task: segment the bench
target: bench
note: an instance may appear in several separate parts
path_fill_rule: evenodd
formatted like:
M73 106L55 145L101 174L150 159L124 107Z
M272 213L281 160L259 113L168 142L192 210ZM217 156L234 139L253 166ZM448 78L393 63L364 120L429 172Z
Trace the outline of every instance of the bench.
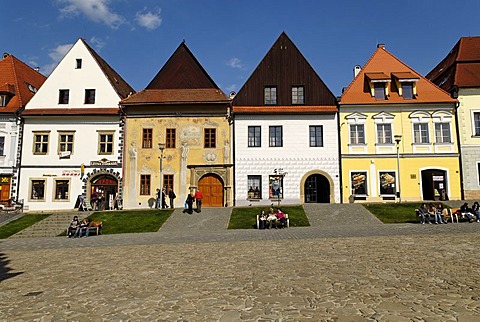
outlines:
M289 219L288 214L285 214L285 228L289 228ZM256 218L256 228L259 229L260 229L260 215L257 215ZM276 229L281 224L279 220L276 220L274 224ZM268 228L268 223L266 220L266 227L264 228Z
M447 223L449 220L453 223L459 223L459 218L462 219L468 220L468 218L465 213L461 213L459 208L445 208L443 211L443 218ZM415 211L416 216L420 219L419 211L418 207ZM435 216L431 214L430 215L430 221L434 222L435 218ZM474 215L471 216L475 217ZM428 220L427 217L426 220Z
M16 201L12 199L7 199L9 200L0 200L0 212L5 212L7 213L12 212L16 213L24 211L23 210L23 199Z
M103 224L102 222L97 222L91 221L87 227L82 227L82 232L80 232L86 236L87 230L89 236L91 232L95 232L97 236L101 235L101 232ZM76 237L79 228L77 228L72 234L71 236ZM69 236L69 234L70 226L67 230L67 236ZM82 235L78 236L81 237L81 236Z

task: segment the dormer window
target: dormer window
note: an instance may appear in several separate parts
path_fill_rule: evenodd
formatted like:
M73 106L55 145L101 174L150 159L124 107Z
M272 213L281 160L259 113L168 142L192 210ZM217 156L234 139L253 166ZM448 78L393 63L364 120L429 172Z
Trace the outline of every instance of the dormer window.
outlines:
M82 59L76 59L76 69L81 69L82 67Z
M366 73L365 75L367 79L369 85L370 91L371 96L378 100L386 100L389 94L388 89L388 85L391 81L390 77L382 72L374 72L372 73Z
M7 105L9 101L9 96L4 94L1 94L0 97L0 107L4 107L7 106Z
M392 73L396 85L398 89L398 94L405 99L415 99L416 95L417 95L416 90L416 82L419 81L419 77L414 74L410 72L398 72L396 73Z
M266 86L264 90L264 99L265 105L276 105L277 103L277 88L273 86Z
M304 99L304 86L293 86L292 89L292 105L301 105L305 104Z

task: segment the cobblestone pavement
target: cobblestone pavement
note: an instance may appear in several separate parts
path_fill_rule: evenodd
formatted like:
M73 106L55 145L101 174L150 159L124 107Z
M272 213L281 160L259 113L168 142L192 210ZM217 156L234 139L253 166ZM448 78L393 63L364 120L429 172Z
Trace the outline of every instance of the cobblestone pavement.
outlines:
M5 321L83 321L118 320L203 321L474 321L480 321L480 297L478 268L480 261L478 246L480 223L443 225L349 225L268 230L211 231L161 232L144 234L110 235L73 240L64 238L40 238L0 241L0 320Z

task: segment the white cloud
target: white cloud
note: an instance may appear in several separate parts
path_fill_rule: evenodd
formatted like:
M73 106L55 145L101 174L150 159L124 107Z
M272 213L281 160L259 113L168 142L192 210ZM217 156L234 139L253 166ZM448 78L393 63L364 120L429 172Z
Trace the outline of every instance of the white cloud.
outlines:
M162 21L162 19L160 15L161 11L160 7L152 11L146 11L146 7L143 10L136 13L136 17L135 19L138 24L139 25L149 30L153 30L157 28L161 25Z
M226 89L228 92L237 91L238 86L236 85L238 84L231 84L230 86L226 87Z
M71 48L74 44L66 44L62 45L58 45L56 48L51 49L48 55L51 59L52 61L51 63L46 65L41 68L40 72L45 75L49 75L63 58Z
M90 39L89 43L93 45L91 46L94 46L96 50L100 50L101 49L105 46L105 41L104 41L101 39L94 36L95 37L90 38Z
M227 61L226 65L232 68L234 68L243 69L244 67L242 63L241 64L241 60L235 57L234 57Z
M103 23L112 28L117 29L121 24L125 23L125 19L120 15L113 12L109 7L110 0L56 0L61 4L65 6L59 9L62 16L74 16L82 14L94 22Z

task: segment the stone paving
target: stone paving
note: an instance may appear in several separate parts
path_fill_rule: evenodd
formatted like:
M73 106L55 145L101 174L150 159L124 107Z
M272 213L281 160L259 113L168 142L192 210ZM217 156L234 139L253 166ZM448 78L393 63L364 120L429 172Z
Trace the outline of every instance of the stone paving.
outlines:
M0 241L0 321L99 321L103 320L114 321L325 321L480 321L480 297L478 268L480 261L478 246L480 224L418 225L412 224L384 225L364 214L351 213L360 221L354 225L323 226L320 219L312 227L275 230L208 231L191 229L185 233L175 229L145 234L110 235L74 240L63 238L40 238ZM309 209L309 219L313 214L319 209Z

